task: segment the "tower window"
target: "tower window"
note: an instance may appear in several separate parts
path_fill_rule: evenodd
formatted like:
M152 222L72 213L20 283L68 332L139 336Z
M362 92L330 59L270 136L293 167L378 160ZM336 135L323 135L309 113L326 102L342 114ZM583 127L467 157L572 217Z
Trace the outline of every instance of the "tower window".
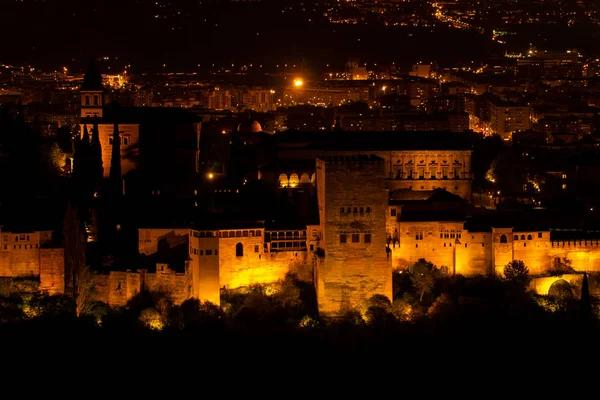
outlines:
M340 243L347 243L347 235L345 234L340 234Z
M392 217L396 216L396 209L394 208L395 209L391 209L391 215Z
M352 234L352 243L359 243L360 241L360 235L358 234Z
M365 233L364 236L364 243L371 243L371 234L369 233Z
M243 257L243 244L240 242L239 241L236 245L236 257Z
M500 243L507 243L507 239L506 235L502 234L504 235L501 235L500 239ZM524 239L524 237L521 238Z

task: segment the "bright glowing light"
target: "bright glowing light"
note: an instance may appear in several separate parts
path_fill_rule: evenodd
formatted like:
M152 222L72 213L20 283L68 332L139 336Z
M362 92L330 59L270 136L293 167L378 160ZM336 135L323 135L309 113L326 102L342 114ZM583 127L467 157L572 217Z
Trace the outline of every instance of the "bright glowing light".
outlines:
M299 87L303 86L304 83L302 79L300 78L296 78L294 81L294 85L295 87Z
M209 173L208 176L209 179L213 179L214 178L214 174L213 173Z

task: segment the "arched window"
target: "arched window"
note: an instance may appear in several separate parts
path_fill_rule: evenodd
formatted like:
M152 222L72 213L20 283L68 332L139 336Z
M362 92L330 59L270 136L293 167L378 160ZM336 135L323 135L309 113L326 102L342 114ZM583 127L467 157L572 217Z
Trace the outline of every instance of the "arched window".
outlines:
M239 242L236 245L236 257L242 257L243 255L243 244Z
M532 236L530 233L527 237L527 240L532 240Z
M500 239L500 243L507 243L507 236L503 234L504 235L501 235Z
M354 207L354 213L357 213L358 211L357 207Z
M364 212L364 208L362 207L360 207L360 214L363 214Z
M94 106L98 106L99 105L99 101L98 96L94 96Z
M344 207L341 207L340 209L340 213L344 213Z
M519 240L519 239L518 235L514 235L514 240Z
M349 213L351 213L351 209L352 208L348 207L346 212Z
M525 240L525 235L521 235L520 239L523 240Z
M372 212L371 211L370 207L366 207L366 212L368 213Z
M90 98L89 96L85 96L85 105L88 106L90 105Z

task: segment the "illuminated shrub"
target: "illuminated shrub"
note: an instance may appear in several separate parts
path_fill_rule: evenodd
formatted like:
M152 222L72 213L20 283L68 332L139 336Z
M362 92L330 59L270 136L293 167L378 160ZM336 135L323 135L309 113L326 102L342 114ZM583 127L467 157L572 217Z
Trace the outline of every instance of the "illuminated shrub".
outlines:
M162 330L164 326L164 323L161 315L156 309L152 308L145 308L140 314L139 319L142 324L148 328L154 330Z

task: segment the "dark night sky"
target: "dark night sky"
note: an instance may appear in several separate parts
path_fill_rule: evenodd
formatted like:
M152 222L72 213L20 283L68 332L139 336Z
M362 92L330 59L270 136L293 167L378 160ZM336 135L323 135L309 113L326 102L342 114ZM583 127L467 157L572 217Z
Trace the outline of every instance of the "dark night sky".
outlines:
M446 29L433 33L428 29L378 27L373 24L345 25L327 23L318 10L314 13L300 12L299 0L270 1L245 4L213 0L58 0L11 2L2 5L2 22L0 32L4 38L0 62L20 64L27 63L43 68L57 68L64 65L77 69L93 56L119 57L123 64L133 64L132 71L159 70L164 62L170 70L193 70L199 63L207 67L215 63L261 63L273 65L280 62L301 63L302 59L313 68L323 67L327 63L341 65L347 57L358 57L367 62L388 63L392 61L409 64L421 60L435 60L441 63L478 59L493 52L501 54L502 50L478 34ZM285 5L291 6L294 11L280 12Z

